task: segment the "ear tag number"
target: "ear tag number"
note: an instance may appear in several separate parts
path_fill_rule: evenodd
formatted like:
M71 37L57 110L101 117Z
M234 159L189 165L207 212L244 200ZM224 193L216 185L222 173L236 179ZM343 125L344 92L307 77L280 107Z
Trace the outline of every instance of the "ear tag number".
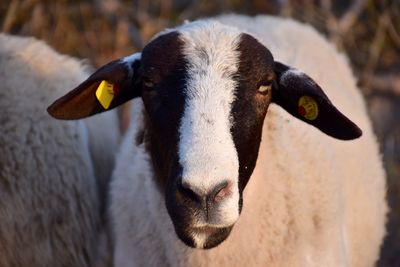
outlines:
M318 116L319 111L317 103L312 97L308 96L303 96L299 99L298 104L298 111L301 116L309 120L315 120Z
M96 91L96 96L98 100L103 107L104 109L108 109L114 97L114 84L108 83L107 81L103 80Z

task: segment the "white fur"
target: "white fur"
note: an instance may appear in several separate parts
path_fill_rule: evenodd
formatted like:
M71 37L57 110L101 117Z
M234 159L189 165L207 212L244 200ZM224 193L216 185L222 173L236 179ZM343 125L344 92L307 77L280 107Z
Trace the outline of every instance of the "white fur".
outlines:
M194 235L193 233L193 237L195 244L195 246L198 248L204 248L204 245L207 239L207 235L203 233L195 233Z
M133 73L132 65L135 61L140 59L141 57L141 53L135 53L131 55L123 58L122 61L128 66L128 70L129 72L128 76L131 77Z
M89 75L84 66L74 59L60 55L38 40L0 34L0 78L1 82L0 99L1 112L0 121L0 267L21 266L39 267L62 266L92 266L100 260L98 249L100 231L104 231L101 218L102 206L105 206L105 191L113 165L114 149L118 144L119 137L117 116L113 112L84 121L67 122L54 120L46 113L46 107L55 99L77 85Z
M296 77L300 76L304 76L305 75L304 72L301 71L295 68L290 68L289 70L283 73L280 80L282 84L286 85L290 79L294 76Z
M363 137L354 141L346 142L333 139L314 128L296 119L279 107L271 105L264 123L263 135L256 168L244 192L244 209L229 238L217 247L209 250L188 249L177 237L165 207L163 194L157 188L148 155L142 145L137 145L132 141L143 126L141 112L143 103L138 99L133 105L136 114L117 159L117 164L113 177L111 192L111 215L115 237L115 266L273 266L285 267L294 266L351 266L358 267L373 266L378 257L380 245L385 232L385 216L387 209L385 198L385 176L375 137L360 93L346 59L312 28L290 20L263 16L252 18L240 16L224 16L216 19L223 23L234 26L253 35L269 48L276 59L303 70L317 82L336 106L353 120L363 131ZM196 242L200 244L202 239L198 238Z
M141 55L141 53L136 53L134 54L133 54L129 56L124 57L122 60L127 63L130 64L131 64L135 61L139 59L140 59Z
M180 29L181 37L184 43L183 53L189 63L187 87L186 92L188 96L185 106L180 128L179 153L179 162L183 168L182 184L202 197L211 191L221 182L226 181L232 185L233 192L219 205L218 210L225 211L222 217L217 219L212 223L219 226L230 226L238 219L238 206L239 194L237 188L239 163L237 154L230 130L232 126L232 120L230 115L236 84L232 77L237 72L238 66L238 53L236 49L239 38L239 32L235 29L220 24L216 22L205 24L201 23L187 24ZM205 223L199 220L199 224Z

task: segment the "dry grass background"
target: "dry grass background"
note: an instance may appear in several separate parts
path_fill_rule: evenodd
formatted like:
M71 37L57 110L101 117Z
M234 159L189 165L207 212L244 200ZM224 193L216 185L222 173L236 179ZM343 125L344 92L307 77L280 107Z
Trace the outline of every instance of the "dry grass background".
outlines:
M382 257L377 266L400 266L400 46L400 1L358 0L349 1L341 0L336 1L330 0L251 0L247 1L233 0L153 0L137 0L133 1L121 0L94 0L88 1L78 0L74 1L60 0L0 0L0 23L1 31L14 34L32 36L44 40L60 52L80 58L86 58L95 66L99 66L113 59L141 50L152 35L162 29L176 25L187 19L191 19L223 13L260 14L274 14L291 17L313 25L337 46L339 50L347 53L362 90L368 101L368 107L378 136L381 142L381 148L388 173L388 199L392 209L389 218L388 229L389 233L382 250Z

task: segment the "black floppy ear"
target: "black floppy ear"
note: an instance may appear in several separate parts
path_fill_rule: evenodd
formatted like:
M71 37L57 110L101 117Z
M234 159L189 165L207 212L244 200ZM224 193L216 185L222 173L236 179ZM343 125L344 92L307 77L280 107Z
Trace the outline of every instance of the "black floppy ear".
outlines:
M296 69L287 66L279 62L275 62L274 67L277 79L273 86L272 101L279 105L291 114L301 120L316 127L326 134L338 139L347 140L356 139L362 135L361 129L338 110L331 102L317 83L304 73Z
M58 119L71 120L84 118L116 107L133 98L141 95L140 88L136 85L138 76L137 71L140 64L140 52L127 57L113 61L103 66L94 73L86 80L64 96L55 101L47 110L50 115Z

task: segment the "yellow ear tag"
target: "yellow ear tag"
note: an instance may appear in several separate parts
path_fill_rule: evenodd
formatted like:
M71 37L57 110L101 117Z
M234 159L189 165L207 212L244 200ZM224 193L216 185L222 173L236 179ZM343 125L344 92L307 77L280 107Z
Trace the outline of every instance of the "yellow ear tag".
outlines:
M309 120L315 120L318 116L319 111L317 103L312 97L308 96L303 96L299 99L298 104L298 111L301 116Z
M96 96L98 100L103 107L104 109L108 109L114 97L114 89L113 91L114 86L113 84L106 82L108 81L103 80L96 91Z

